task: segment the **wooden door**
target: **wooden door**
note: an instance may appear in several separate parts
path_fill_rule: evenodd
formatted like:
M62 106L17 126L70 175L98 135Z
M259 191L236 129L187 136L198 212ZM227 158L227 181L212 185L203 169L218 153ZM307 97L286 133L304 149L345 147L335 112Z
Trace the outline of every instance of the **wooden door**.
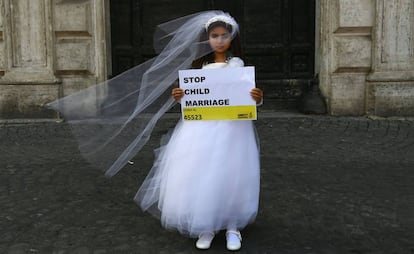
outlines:
M111 0L112 63L113 67L113 76L155 56L152 47L152 37L156 25L178 17L205 10L218 9L229 12L239 22L246 64L256 66L257 83L265 92L265 108L280 109L296 109L306 83L314 77L314 68L315 0Z

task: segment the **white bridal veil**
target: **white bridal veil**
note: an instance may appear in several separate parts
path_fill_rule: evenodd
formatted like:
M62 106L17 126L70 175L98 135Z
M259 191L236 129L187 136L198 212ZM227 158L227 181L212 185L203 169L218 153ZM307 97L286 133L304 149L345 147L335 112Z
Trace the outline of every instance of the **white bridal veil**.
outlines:
M154 35L154 49L158 55L154 58L135 67L109 80L47 104L49 108L59 111L70 127L79 144L80 152L89 162L105 171L105 176L113 176L142 148L149 139L152 131L159 118L173 106L175 102L167 91L178 78L178 70L191 68L192 61L211 52L206 33L206 24L219 16L233 23L232 38L239 32L237 24L230 15L221 11L205 11L173 20L159 25Z

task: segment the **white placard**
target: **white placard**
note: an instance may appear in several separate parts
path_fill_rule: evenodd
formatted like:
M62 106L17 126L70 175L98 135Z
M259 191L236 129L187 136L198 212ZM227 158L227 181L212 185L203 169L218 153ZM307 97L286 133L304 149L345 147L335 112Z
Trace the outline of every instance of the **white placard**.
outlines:
M184 120L256 120L257 116L255 100L251 97L250 93L251 89L255 87L255 71L253 66L247 67L222 68L212 69L201 69L179 70L179 80L180 86L184 91L184 96L181 100L182 115Z

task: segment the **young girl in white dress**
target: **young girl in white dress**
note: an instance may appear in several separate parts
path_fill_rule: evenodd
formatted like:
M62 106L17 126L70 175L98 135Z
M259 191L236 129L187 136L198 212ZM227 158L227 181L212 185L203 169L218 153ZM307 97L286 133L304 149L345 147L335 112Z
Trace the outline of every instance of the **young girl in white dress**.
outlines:
M259 178L260 170L258 141L254 126L252 121L185 121L180 120L166 143L157 150L157 155L153 167L136 195L135 200L144 211L148 211L160 218L162 224L165 228L177 230L184 235L197 238L196 247L200 249L208 249L216 233L226 229L227 249L232 250L237 250L241 248L241 237L240 230L253 221L257 214L259 199ZM237 23L229 14L222 14L209 19L205 25L205 32L213 52L194 61L193 68L224 68L239 67L245 65L240 58L241 54ZM252 98L258 104L262 103L263 91L255 87L250 93ZM183 90L175 87L172 91L173 98L179 102L184 95Z
M79 149L83 157L93 165L104 170L106 176L111 177L121 170L140 150L148 140L158 119L184 96L182 89L176 88L172 90L172 98L163 96L177 79L179 69L195 68L227 68L244 66L241 55L238 25L230 15L221 11L204 11L176 19L159 25L154 35L154 46L157 56L110 79L49 103L48 107L60 112L71 129L72 133L79 143ZM196 247L202 249L208 249L216 233L222 230L227 230L227 248L232 251L241 248L241 236L239 231L254 220L257 214L259 195L259 150L257 137L252 120L244 121L179 121L175 129L159 149L153 167L135 197L135 201L145 210L159 217L164 228L177 230L188 236L197 238ZM264 93L256 88L250 91L253 100L260 104Z

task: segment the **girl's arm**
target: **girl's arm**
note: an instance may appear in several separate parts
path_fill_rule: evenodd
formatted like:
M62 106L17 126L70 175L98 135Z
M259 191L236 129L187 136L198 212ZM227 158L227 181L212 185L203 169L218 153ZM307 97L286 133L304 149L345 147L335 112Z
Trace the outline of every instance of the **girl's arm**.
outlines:
M257 105L259 106L263 104L263 91L261 89L257 88L253 88L250 92L250 93L252 97L256 102Z

